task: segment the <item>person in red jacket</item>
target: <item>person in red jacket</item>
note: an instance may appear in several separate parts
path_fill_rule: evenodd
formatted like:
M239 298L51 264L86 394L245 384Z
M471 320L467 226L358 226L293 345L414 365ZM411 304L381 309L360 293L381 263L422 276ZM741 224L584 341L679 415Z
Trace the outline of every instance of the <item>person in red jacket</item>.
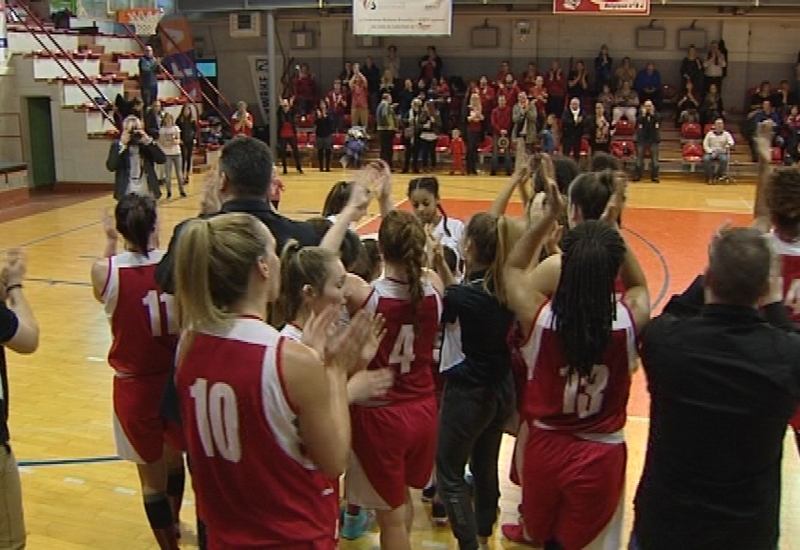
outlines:
M508 106L504 95L498 95L497 99L498 101L497 107L492 110L490 119L493 138L493 143L491 165L491 175L496 175L498 162L498 155L502 155L504 159L506 174L511 176L512 170L512 160L509 137L512 119L512 109Z
M461 175L466 175L464 161L466 150L465 143L458 128L454 128L452 131L452 136L450 146L450 151L452 159L452 170L450 171L450 175L458 174Z

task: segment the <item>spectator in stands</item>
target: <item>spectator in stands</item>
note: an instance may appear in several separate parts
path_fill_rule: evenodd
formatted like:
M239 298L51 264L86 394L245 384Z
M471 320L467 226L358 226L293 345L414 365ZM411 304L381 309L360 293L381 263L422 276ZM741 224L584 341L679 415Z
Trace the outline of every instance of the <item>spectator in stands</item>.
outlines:
M656 70L653 62L649 62L644 70L640 71L636 78L634 86L639 95L640 102L651 101L655 107L657 111L660 110L662 95L662 83L660 73Z
M777 90L772 96L771 101L776 110L777 110L783 114L787 113L792 105L797 105L797 97L792 92L788 80L782 80Z
M586 97L589 92L588 77L584 62L580 60L575 63L574 67L569 73L567 81L567 91L570 98L577 98L581 100Z
M369 103L368 103L370 112L374 112L379 101L381 84L382 73L378 67L374 62L372 56L367 56L362 72L367 81L367 88L369 96Z
M522 74L518 80L520 86L522 91L524 91L530 95L531 88L535 85L538 74L537 64L533 62L529 62L526 71Z
M511 74L510 64L507 60L503 60L500 65L498 72L495 79L495 84L498 85L505 82L507 75Z
M292 100L283 98L281 102L281 108L278 113L278 150L281 160L284 175L287 174L287 148L291 149L298 174L303 172L300 159L297 138L297 132L295 122L295 113Z
M146 45L144 54L140 59L138 64L139 74L139 82L145 109L157 100L158 94L158 75L160 71L160 61L154 57L153 49L150 45Z
M379 92L382 99L385 94L394 95L394 85L395 81L392 73L390 69L384 69L383 75L381 79Z
M330 164L333 146L333 134L335 130L335 121L333 116L328 107L327 101L323 98L319 103L315 116L314 122L315 128L315 147L317 154L319 169L321 171L330 172Z
M714 123L714 128L707 133L703 141L704 157L703 157L707 182L710 184L719 179L727 174L727 170L730 151L735 142L730 132L725 130L724 121L719 117ZM714 162L718 163L718 170L714 172Z
M708 88L708 90L701 104L699 112L700 116L700 121L703 125L708 124L719 118L724 118L725 115L724 110L723 101L716 84L712 83Z
M707 90L711 84L716 84L717 90L721 92L722 82L725 75L725 70L727 66L727 62L725 54L721 50L717 41L711 41L710 48L705 61L704 60L705 78L704 82Z
M610 119L612 113L612 109L614 102L614 96L612 92L609 84L604 84L600 92L597 97L597 102L602 104L605 116Z
M419 140L420 141L419 150L422 162L422 168L424 173L430 173L436 166L436 158L435 147L442 127L439 113L434 101L429 99L424 103L422 112L419 121L421 129Z
M555 115L549 114L546 118L544 126L540 134L541 146L541 153L554 154L556 147L556 140L555 135L556 119Z
M299 115L304 116L314 111L317 100L317 84L313 75L307 63L302 63L299 67L299 71L296 75L294 81L293 86L295 97L294 105ZM245 134L250 136L253 134Z
M165 169L165 185L167 193L167 199L171 198L171 189L172 171L175 170L177 180L181 197L187 197L184 188L184 180L182 171L181 134L180 128L175 123L172 113L166 113L163 118L163 122L161 127L158 143L166 158Z
M467 171L468 175L477 175L478 149L483 134L484 122L484 118L480 95L474 92L470 99L466 120L467 124L467 146L466 157Z
M161 122L162 116L161 103L156 100L147 109L143 122L145 131L153 140L158 140L160 133Z
M502 92L506 97L506 103L510 106L516 104L518 99L518 96L521 90L517 82L514 78L513 74L510 73L506 75L504 82L500 84L500 88L504 91ZM498 95L501 93L498 89Z
M414 89L414 85L412 80L407 77L404 81L404 86L395 99L397 100L399 112L404 115L410 111L412 100L416 97L416 93Z
M482 114L484 118L484 131L489 132L489 119L491 115L491 112L494 107L496 94L495 89L489 82L487 76L481 76L479 80L478 94L480 98L482 110Z
M537 123L538 123L538 112L536 108L529 100L526 93L519 93L517 102L512 111L512 138L515 143L517 165L522 161L533 148L539 139Z
M342 132L344 128L344 117L347 107L347 95L346 91L342 86L342 81L338 79L334 81L333 88L327 95L327 101L329 109L334 121L335 132Z
M452 93L451 88L446 78L442 77L439 81L436 91L436 100L440 115L442 126L442 133L448 133L451 126L451 121L450 119L452 103Z
M600 95L604 85L608 85L610 89L613 84L613 59L609 54L607 45L603 44L598 55L595 59L595 93Z
M758 111L762 108L764 101L768 101L772 102L773 96L771 85L769 81L763 81L760 85L758 90L750 97L750 112Z
M634 179L634 181L640 181L642 176L645 154L648 148L650 152L650 165L651 181L655 183L659 182L659 158L660 136L660 116L656 110L655 105L651 99L644 102L644 104L637 125L637 158Z
M433 78L441 78L443 71L443 64L442 60L438 55L435 46L428 46L427 53L420 61L419 65L421 70L420 77L427 81Z
M400 58L397 54L397 49L395 45L389 45L387 49L387 53L383 61L383 65L384 71L390 71L392 79L397 87L400 87L401 69L401 62Z
M592 154L599 152L609 153L612 129L607 117L603 104L598 102L595 106L595 111L594 115L589 117L586 122L586 128L589 138L589 142Z
M693 80L687 79L685 83L685 88L677 104L676 113L676 123L681 124L685 122L697 122L699 118L700 103L695 94L695 85Z
M548 98L548 93L545 85L543 76L539 75L535 77L534 84L527 92L528 97L534 104L540 117L544 118L547 114Z
M512 171L512 162L510 134L512 122L512 109L507 103L506 95L499 95L498 100L497 107L494 108L491 114L491 125L493 140L493 146L491 164L491 175L497 175L498 159L502 144L504 163L507 175L511 175Z
M378 135L380 146L380 157L390 168L393 163L393 142L398 126L391 95L385 92L376 110L376 122Z
M350 62L345 62L344 69L340 72L339 76L342 86L349 95L349 84L354 75L354 69L353 71L354 64Z
M349 82L349 88L351 100L351 126L358 126L367 127L369 118L369 111L368 82L365 76L361 73L359 63L353 63L353 75Z
M627 80L632 88L637 75L636 69L632 65L629 56L622 59L622 65L616 70L615 75L616 82L615 83L615 90L621 89L624 82Z
M790 165L796 163L800 160L800 150L797 148L800 147L800 108L796 104L791 106L789 112L786 116L784 122L784 127L786 135L785 164Z
M793 82L793 84L791 88L794 94L794 97L800 101L800 60L795 67L795 76Z
M181 145L180 143L182 162L182 168L184 176L184 184L188 184L191 172L194 147L197 137L197 124L194 113L194 105L184 104L178 117L176 123L180 130Z
M545 84L548 95L548 100L547 113L560 116L564 109L564 100L566 89L566 85L565 78L558 61L553 61L550 69L545 78Z
M167 161L164 153L153 138L144 131L142 122L136 116L130 116L125 119L120 137L111 143L106 163L107 171L115 173L114 194L114 199L119 200L128 193L135 192L144 194L148 193L157 199L161 196L158 178L155 171L155 164L163 164Z
M681 80L685 89L688 82L692 83L693 88L699 92L703 87L702 85L704 73L703 61L697 55L696 47L692 44L688 49L687 56L683 59L680 70L681 74Z
M419 168L418 164L420 151L419 150L419 141L417 137L420 132L420 119L422 112L422 100L415 97L411 102L411 107L405 115L403 119L403 138L405 150L403 173L408 173L410 164L414 173L419 173Z
M631 88L631 81L627 80L623 80L620 88L615 95L614 100L614 106L612 109L612 124L616 124L623 116L628 122L633 123L636 121L636 116L639 105L639 95Z
M237 110L231 117L232 130L234 137L238 136L242 136L252 137L254 124L253 118L248 109L248 104L242 100L237 103Z
M572 155L576 162L580 160L581 142L585 130L584 119L584 115L582 111L581 102L579 98L573 97L570 101L568 109L564 111L562 118L562 153L566 156Z

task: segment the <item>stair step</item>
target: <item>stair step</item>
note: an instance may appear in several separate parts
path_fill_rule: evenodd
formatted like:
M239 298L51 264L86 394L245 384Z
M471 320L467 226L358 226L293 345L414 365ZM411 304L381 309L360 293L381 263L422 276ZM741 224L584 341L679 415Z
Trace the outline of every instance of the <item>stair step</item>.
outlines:
M195 174L202 174L207 172L211 169L211 165L207 164L202 164L198 165L193 165L192 169L192 173Z

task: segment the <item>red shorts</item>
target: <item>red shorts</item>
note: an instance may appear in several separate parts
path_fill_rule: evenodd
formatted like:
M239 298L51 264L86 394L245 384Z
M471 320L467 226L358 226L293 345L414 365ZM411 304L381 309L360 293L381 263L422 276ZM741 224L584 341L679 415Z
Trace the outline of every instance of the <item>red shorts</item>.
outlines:
M789 423L792 428L796 431L800 431L800 408L798 408L798 409L795 413L795 415L791 418Z
M265 546L258 546L259 549L266 550L336 550L338 546L338 542L333 539L325 538L312 541L302 542L287 541L281 544ZM232 546L219 539L214 536L213 531L207 530L207 545L208 550L241 550L242 546Z
M527 533L533 540L543 542L555 540L566 550L581 550L597 538L615 516L624 490L627 453L625 443L612 444L587 441L571 435L531 426L525 450L522 501L522 516Z
M424 488L431 478L436 451L438 421L436 400L433 395L427 398L379 407L355 406L351 408L352 440L351 464L345 477L348 499L352 503L375 509L395 509L405 503L407 487Z
M162 457L165 439L166 423L160 414L160 404L170 372L162 374L137 377L114 377L113 388L114 430L117 453L122 459L141 464L154 463Z

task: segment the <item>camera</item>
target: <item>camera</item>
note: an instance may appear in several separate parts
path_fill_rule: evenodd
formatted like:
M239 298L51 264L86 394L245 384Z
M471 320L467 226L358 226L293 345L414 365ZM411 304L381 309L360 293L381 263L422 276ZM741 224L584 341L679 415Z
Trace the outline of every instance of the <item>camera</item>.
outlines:
M143 136L143 132L140 130L133 130L129 132L129 137L130 143L135 145L140 143L142 140Z

